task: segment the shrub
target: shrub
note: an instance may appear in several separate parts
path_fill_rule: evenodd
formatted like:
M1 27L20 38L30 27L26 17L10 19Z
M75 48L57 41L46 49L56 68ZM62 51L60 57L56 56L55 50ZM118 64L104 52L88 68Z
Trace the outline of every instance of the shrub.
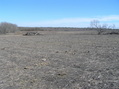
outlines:
M10 23L6 22L1 22L0 25L0 34L13 33L17 31L18 29L17 25L15 24Z

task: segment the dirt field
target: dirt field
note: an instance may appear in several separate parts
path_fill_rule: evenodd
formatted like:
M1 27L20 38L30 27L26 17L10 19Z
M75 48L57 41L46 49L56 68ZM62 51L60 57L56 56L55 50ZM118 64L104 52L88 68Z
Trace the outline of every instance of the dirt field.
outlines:
M119 89L119 35L80 35L76 30L74 33L70 32L63 34L63 32L59 32L55 33L56 32L50 32L49 35L47 31L44 35L35 36L31 36L11 35L0 35L0 89Z

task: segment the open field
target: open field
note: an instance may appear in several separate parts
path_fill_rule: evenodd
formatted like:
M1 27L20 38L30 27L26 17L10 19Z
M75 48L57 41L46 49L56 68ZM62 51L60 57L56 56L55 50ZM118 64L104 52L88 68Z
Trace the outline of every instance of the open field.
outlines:
M42 31L42 35L37 36L33 36L11 35L0 35L0 89L119 89L119 35L95 35L97 34L89 35L91 34L85 35L80 35L81 31L70 32L58 31L60 32L50 31Z

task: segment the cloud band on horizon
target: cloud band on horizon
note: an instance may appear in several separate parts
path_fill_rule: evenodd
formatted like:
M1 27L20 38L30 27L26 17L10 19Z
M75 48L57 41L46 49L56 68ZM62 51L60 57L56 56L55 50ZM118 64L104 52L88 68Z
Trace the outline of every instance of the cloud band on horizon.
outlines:
M115 24L115 26L119 28L119 15L111 15L109 16L99 16L92 18L67 18L54 20L46 21L33 22L29 22L20 24L17 25L22 26L28 26L33 27L31 26L36 27L40 27L38 26L43 27L87 27L88 26L89 27L91 21L94 20L98 20L102 23L103 22L109 24Z

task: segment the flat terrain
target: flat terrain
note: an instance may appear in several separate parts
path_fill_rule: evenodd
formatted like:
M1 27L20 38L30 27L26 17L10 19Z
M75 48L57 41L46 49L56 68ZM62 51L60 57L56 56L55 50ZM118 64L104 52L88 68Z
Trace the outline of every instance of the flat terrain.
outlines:
M119 35L82 35L78 33L81 33L76 31L74 32L63 32L54 32L50 31L52 32L45 32L45 34L37 36L33 36L11 35L0 35L0 89L119 89Z

